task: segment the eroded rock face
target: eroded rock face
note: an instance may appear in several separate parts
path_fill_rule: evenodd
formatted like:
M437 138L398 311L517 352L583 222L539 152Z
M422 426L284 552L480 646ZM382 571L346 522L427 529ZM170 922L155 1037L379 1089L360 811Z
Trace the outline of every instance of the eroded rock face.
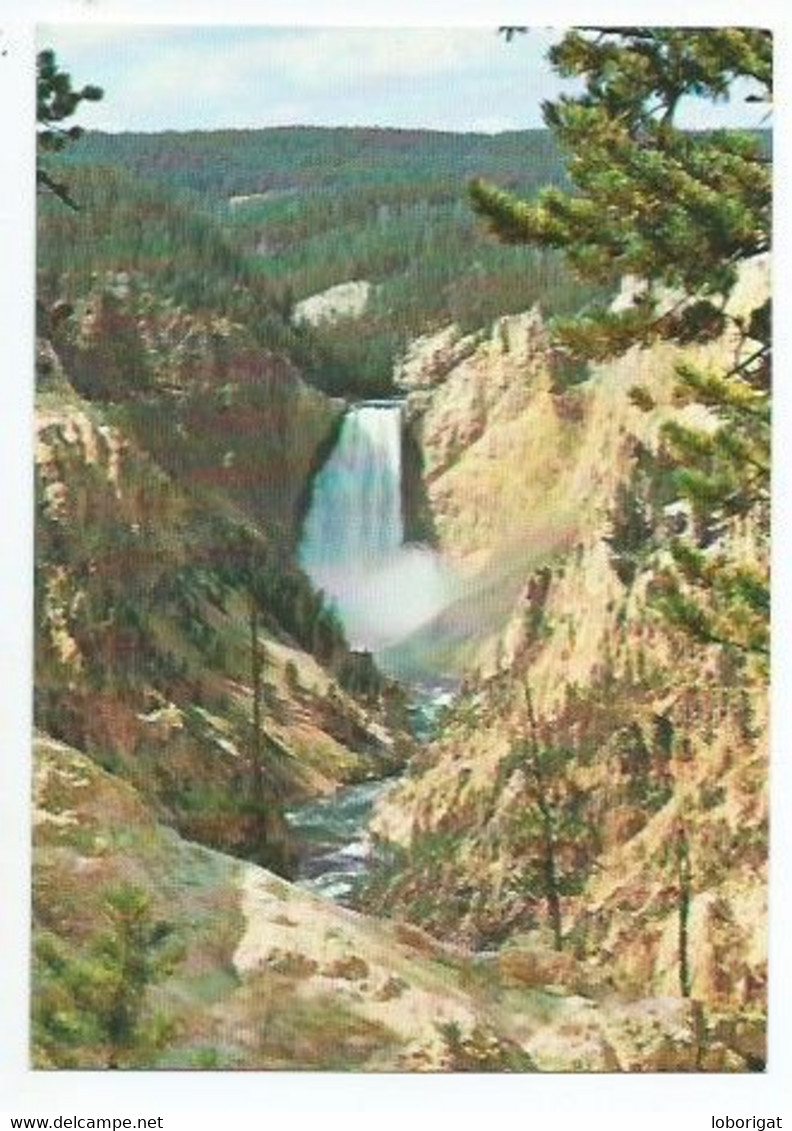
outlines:
M737 1071L760 1067L764 1054L762 1018L745 1013L737 1019L670 996L623 1002L593 963L550 951L545 942L528 937L496 955L477 955L441 942L411 924L374 919L321 899L262 869L191 843L157 822L136 789L65 744L38 734L34 754L34 916L36 936L57 947L62 969L81 959L107 924L102 910L105 893L122 880L145 893L157 920L167 925L180 947L173 969L144 995L143 1016L153 1010L173 1027L167 1046L130 1048L124 1067L214 1067L260 1069L359 1069L389 1071ZM54 1048L46 1024L34 1031L34 1060L38 1067L59 1067L61 1054L74 1069L104 1067L107 1050L96 1039ZM47 1019L48 994L56 993L63 1009L69 986L50 971L48 978L34 976L34 1017Z
M305 998L327 996L369 1023L383 1027L395 1035L403 1050L397 1062L400 1066L421 1051L426 1057L425 1068L439 1068L443 1044L437 1031L445 1025L456 1025L463 1031L471 1031L479 1019L476 1003L464 992L444 984L439 966L433 971L433 961L411 943L400 940L393 924L382 924L294 888L258 868L248 867L242 875L242 907L247 926L233 957L238 974L248 979L268 970L289 974L299 982L299 993Z
M479 335L463 335L457 326L450 325L434 333L422 336L412 341L394 369L394 383L401 389L409 393L424 389L431 389L446 380L450 373L461 361L475 353L480 339Z
M583 999L566 1001L562 1020L537 1032L527 1042L527 1049L540 1071L629 1072L744 1072L751 1068L749 1061L730 1044L718 1039L718 1024L707 1020L699 1003L674 997L649 999L627 1004L598 1007Z
M379 709L355 700L283 627L283 607L272 601L270 618L258 635L266 654L267 740L276 767L265 785L267 812L261 821L242 811L250 786L250 720L253 709L249 667L238 648L248 637L246 604L239 585L244 577L242 526L232 500L239 487L264 517L253 535L261 568L278 575L269 549L296 520L297 499L306 482L313 452L339 409L289 372L279 386L274 372L255 389L260 417L249 419L243 398L248 385L222 387L220 411L214 386L172 396L162 392L134 411L139 433L118 406L112 415L105 404L78 396L50 342L40 341L39 361L48 371L37 413L35 455L38 499L36 669L37 717L41 725L140 783L144 793L180 831L194 839L289 871L296 852L282 813L282 804L334 791L338 784L393 768L402 757ZM277 431L277 443L292 449L291 463L285 464L264 438L249 434L258 421L274 416L289 418ZM220 413L220 433L236 460L224 460L222 447L204 444ZM143 440L165 448L176 472L170 476ZM235 421L247 420L244 454ZM291 437L302 428L301 448ZM267 467L278 464L278 478Z
M407 417L419 420L426 480L429 485L471 448L486 430L502 422L512 421L524 411L532 394L538 390L537 378L546 373L547 337L538 311L522 315L506 316L498 320L486 338L480 334L460 336L456 327L452 326L413 342L393 374L396 384L408 391Z
M617 630L611 612L622 588L611 567L607 543L616 494L633 472L637 443L655 449L662 425L671 418L706 429L710 418L701 406L680 407L674 399L675 369L682 355L678 348L661 342L649 350L634 349L616 361L591 367L587 381L560 392L556 386L548 335L538 310L499 319L487 335L462 335L453 325L413 342L395 375L406 392L411 434L420 448L425 493L431 518L425 521L438 548L469 581L469 598L455 620L465 622L458 674L478 668L487 676L510 663L525 633L527 591L535 571L551 567L556 577L547 616L566 621L567 631L549 634L541 654L549 673L539 675L543 694L563 694L567 684L585 685L604 650L604 636ZM759 257L745 265L730 303L735 315L754 306L769 289L767 257ZM702 366L728 364L741 345L732 331L721 342L684 350L685 360ZM629 393L634 386L651 395L656 407L648 413L635 406ZM684 515L669 516L669 522L686 521Z
M364 313L369 300L372 287L371 282L363 281L351 281L335 285L320 293L311 296L296 304L293 313L294 324L306 324L315 326L324 323L334 323L340 320L358 318Z
M529 687L542 745L571 752L553 785L579 827L559 852L558 867L575 882L561 900L566 950L607 974L626 997L680 995L680 835L689 855L689 899L685 904L688 973L692 995L717 1015L756 1018L761 1031L766 989L767 720L765 680L752 668L736 679L722 653L675 634L652 606L648 573L619 576L609 542L617 493L633 473L637 443L654 450L662 423L673 417L706 428L710 420L701 406L680 409L672 394L680 350L665 343L594 368L585 384L560 394L552 389L540 330L528 315L512 356L494 335L463 358L452 360L453 334L421 347L429 375L410 374L438 543L475 579L466 624L473 661L441 738L424 752L414 771L379 804L373 826L382 840L396 846L400 862L372 892L370 906L413 918L434 932L481 948L500 945L519 931L535 931L548 921L537 864L542 858L536 804L529 763L518 751L530 740L525 687ZM734 314L756 304L767 291L767 261L748 263L731 302ZM731 364L741 343L733 335L684 355L703 366ZM736 523L729 535L729 554L748 562L767 551L751 530ZM629 397L635 384L651 395L655 408L641 412ZM594 1039L601 1068L608 1058Z

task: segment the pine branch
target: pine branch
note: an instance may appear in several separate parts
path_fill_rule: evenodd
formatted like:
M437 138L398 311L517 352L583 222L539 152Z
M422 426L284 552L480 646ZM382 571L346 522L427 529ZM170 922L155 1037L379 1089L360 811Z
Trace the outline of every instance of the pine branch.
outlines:
M52 193L66 205L75 211L80 211L80 207L70 194L66 186L62 183L57 181L43 168L39 167L36 171L36 175L37 185Z

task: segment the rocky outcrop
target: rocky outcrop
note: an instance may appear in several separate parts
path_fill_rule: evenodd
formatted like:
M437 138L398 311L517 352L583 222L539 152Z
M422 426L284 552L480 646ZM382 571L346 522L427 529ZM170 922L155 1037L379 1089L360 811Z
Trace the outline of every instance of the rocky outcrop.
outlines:
M515 654L527 614L529 577L544 568L564 574L564 596L555 585L551 604L563 605L576 639L571 649L561 633L552 635L536 676L544 692L571 682L584 684L603 649L603 630L613 619L606 610L615 606L619 584L610 567L605 543L617 490L632 474L637 444L655 447L661 424L671 417L702 423L701 408L680 409L673 401L673 371L680 354L673 346L660 344L605 365L593 366L585 382L560 390L554 375L554 360L539 312L500 318L487 337L463 337L452 327L415 342L397 373L408 393L406 412L418 444L434 543L465 580L464 595L441 619L398 648L396 662L420 668L422 658L458 676L477 668L490 675ZM748 264L732 300L732 310L747 309L768 284L768 262L761 258ZM706 364L728 360L740 346L736 333L714 345L687 349L686 358ZM656 407L648 413L635 406L629 392L635 386L651 392Z
M407 391L406 417L419 450L431 539L457 574L463 594L436 622L400 645L389 659L395 668L436 669L457 677L479 664L483 651L494 650L525 583L525 575L573 543L575 529L570 501L560 482L575 432L552 397L546 334L537 312L500 319L489 336L460 338L452 328L415 343L401 369L401 380Z
M43 342L39 354L53 380L41 391L36 423L37 555L36 713L40 724L136 784L160 817L192 838L288 871L294 864L296 848L282 815L282 805L392 770L404 757L404 735L390 730L376 696L357 700L342 689L344 650L337 639L329 653L311 630L322 606L278 543L280 508L258 529L234 508L219 486L199 494L189 466L175 479L141 445L136 431L125 427L125 414L76 395L52 346ZM262 739L266 771L261 814L253 806L253 707L248 590L252 568L261 587L258 638L262 664ZM189 435L194 451L201 448L194 434Z
M295 305L293 313L293 320L296 325L304 324L315 326L325 323L335 323L341 320L358 318L365 312L371 294L371 283L365 281L351 281L335 285L320 293L304 299Z
M375 920L314 897L267 871L189 842L156 822L137 790L66 745L39 734L34 755L34 894L33 1062L37 1068L103 1068L109 1063L107 1042L91 1025L93 1002L83 995L96 942L107 929L104 897L122 883L147 899L158 936L171 939L174 953L164 977L144 987L138 1007L142 1022L158 1019L148 1038L127 1041L120 1068L360 1069L384 1071L651 1071L746 1070L756 1052L757 1036L746 1021L739 1027L701 1014L692 1003L660 998L629 1003L601 1000L595 989L574 990L575 962L526 961L516 948L496 961L441 944L413 925Z
M653 451L663 422L675 416L707 427L706 409L679 407L672 392L679 350L663 344L593 368L584 384L559 392L553 381L541 324L534 313L511 321L507 350L497 330L460 361L437 362L438 352L425 343L426 381L412 372L409 398L418 422L438 543L470 577L469 593L457 609L459 629L448 618L435 629L456 631L455 661L465 672L463 691L444 720L443 733L379 805L373 824L383 846L383 866L368 891L367 907L409 917L434 933L478 947L499 947L526 930L552 946L546 867L551 849L564 951L610 975L623 998L691 994L706 1010L762 1033L766 983L767 720L765 680L751 665L737 674L728 655L677 636L651 608L650 573L620 574L609 539L620 489L630 484L640 446ZM732 300L732 313L751 308L767 291L767 261L748 263ZM728 365L746 346L736 335L685 352L698 364ZM729 543L735 558L767 551L736 525ZM652 411L639 409L629 393L636 385L652 396ZM446 359L454 337L445 337L437 349Z

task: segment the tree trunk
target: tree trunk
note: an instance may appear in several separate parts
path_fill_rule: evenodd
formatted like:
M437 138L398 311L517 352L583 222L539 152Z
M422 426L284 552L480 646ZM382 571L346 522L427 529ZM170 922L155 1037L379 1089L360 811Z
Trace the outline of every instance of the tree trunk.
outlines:
M549 919L553 933L555 951L561 951L563 945L561 908L556 864L555 843L552 826L552 814L546 806L542 805L542 810L545 841L545 856L544 865L546 896Z
M544 856L543 865L545 895L549 919L553 935L554 947L555 951L561 951L563 946L561 905L559 888L552 806L548 798L545 777L541 766L537 724L530 691L530 687L526 685L525 693L527 713L529 721L532 771L537 795L537 803L542 819Z
M677 828L676 844L678 897L678 930L679 981L681 995L685 998L691 997L691 983L689 965L689 946L688 929L691 894L691 876L689 843L684 825L680 818Z
M255 803L261 805L264 799L262 753L261 693L262 689L261 670L261 656L258 639L258 611L255 601L251 595L250 604L251 681L253 697L253 713L252 760L252 796Z

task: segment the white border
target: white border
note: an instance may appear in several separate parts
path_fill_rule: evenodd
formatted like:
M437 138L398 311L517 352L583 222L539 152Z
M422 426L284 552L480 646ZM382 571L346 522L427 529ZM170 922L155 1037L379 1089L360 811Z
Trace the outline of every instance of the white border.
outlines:
M2 551L0 561L0 806L0 1114L164 1115L164 1127L264 1127L272 1116L299 1128L306 1117L321 1127L392 1124L422 1113L421 1127L441 1113L453 1114L457 1126L482 1126L490 1117L507 1126L633 1128L637 1116L645 1127L709 1128L712 1114L774 1116L792 1117L784 1076L792 1077L792 980L789 921L792 911L790 864L792 730L786 705L792 703L791 654L785 636L792 583L792 543L788 527L792 489L789 329L782 299L790 265L789 118L790 9L764 0L702 0L651 4L638 0L504 4L496 9L482 0L401 0L396 4L350 2L223 0L49 0L0 0L0 388L0 462ZM784 172L777 182L775 243L777 392L776 407L774 566L775 624L772 798L771 929L771 1054L768 1072L760 1076L548 1076L438 1077L263 1073L32 1073L27 1070L28 814L32 580L31 523L33 299L33 22L126 23L247 23L382 26L495 26L509 22L558 27L576 23L748 24L774 27L779 97L774 117L776 167Z

